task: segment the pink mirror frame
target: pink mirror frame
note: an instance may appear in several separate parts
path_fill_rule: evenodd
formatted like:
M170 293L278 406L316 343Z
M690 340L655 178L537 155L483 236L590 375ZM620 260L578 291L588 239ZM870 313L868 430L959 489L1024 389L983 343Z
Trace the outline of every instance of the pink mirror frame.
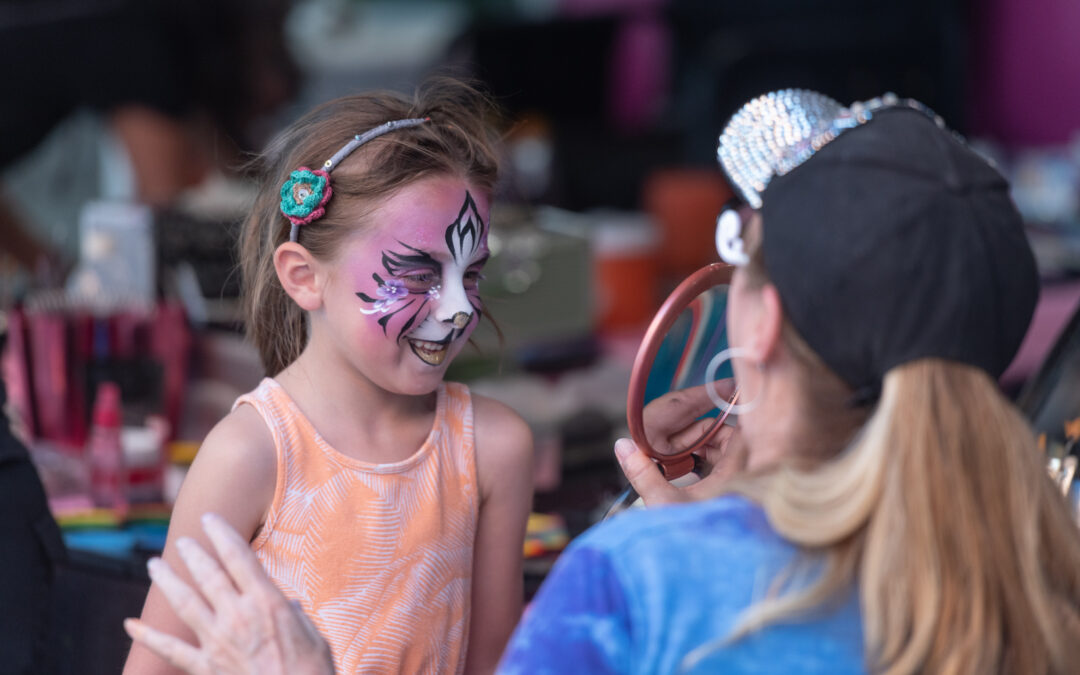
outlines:
M650 371L661 344L667 333L684 309L704 291L714 286L730 284L733 266L722 263L714 263L700 269L689 276L675 288L658 310L646 331L633 363L627 401L627 421L631 436L637 445L656 462L667 479L672 480L691 472L695 467L695 458L693 453L703 447L720 429L728 416L728 411L724 411L704 435L689 447L676 454L670 455L661 454L653 449L646 436L643 417L645 404L644 398ZM738 396L737 390L732 399L733 404Z

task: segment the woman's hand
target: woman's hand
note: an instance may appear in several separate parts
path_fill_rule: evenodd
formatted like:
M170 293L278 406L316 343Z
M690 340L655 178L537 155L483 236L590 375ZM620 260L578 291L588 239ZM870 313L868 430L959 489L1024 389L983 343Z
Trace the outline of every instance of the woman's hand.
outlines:
M152 580L159 585L175 611L197 635L200 647L195 647L180 639L153 629L136 619L127 619L123 625L132 639L143 644L173 665L195 675L236 675L243 674L276 675L333 675L334 669L329 647L305 614L274 586L244 540L218 516L208 514L203 517L203 527L221 561L221 565L190 538L177 542L181 557L198 586L198 592L183 582L164 561L153 559L148 566Z
M718 495L725 480L745 467L746 453L736 427L724 425L697 453L703 461L706 473L702 480L685 487L677 487L664 478L657 465L630 439L619 439L615 445L616 456L626 477L648 506L708 499ZM705 385L695 387L669 393L650 402L643 410L643 422L646 435L654 449L660 454L676 454L694 444L715 423L715 418L700 417L716 407L706 392ZM734 392L734 383L730 379L717 382L717 391L728 400Z

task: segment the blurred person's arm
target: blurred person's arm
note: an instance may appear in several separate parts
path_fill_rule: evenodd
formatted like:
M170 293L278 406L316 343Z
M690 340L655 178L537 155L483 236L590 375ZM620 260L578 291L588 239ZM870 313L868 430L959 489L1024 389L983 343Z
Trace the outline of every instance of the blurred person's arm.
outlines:
M206 148L212 143L211 134L215 133L210 126L198 127L192 122L166 114L144 105L129 104L117 108L109 114L110 126L127 151L135 178L138 201L156 207L169 207L183 191L200 183L212 168Z

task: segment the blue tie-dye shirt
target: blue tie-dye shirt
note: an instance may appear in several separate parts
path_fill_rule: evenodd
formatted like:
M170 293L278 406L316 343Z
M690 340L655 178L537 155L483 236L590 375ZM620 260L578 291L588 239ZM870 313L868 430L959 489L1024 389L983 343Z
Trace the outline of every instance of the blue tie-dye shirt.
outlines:
M771 529L760 507L740 497L729 496L706 502L633 511L601 524L574 541L545 582L514 635L500 665L500 673L804 673L864 673L861 620L855 591L801 620L774 624L730 644L724 641L745 609L766 596L773 578L797 561L796 550Z

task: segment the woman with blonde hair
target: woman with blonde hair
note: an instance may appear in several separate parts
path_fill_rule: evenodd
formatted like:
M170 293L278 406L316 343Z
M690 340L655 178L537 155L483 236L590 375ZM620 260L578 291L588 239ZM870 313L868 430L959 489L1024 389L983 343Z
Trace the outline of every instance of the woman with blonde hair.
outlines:
M727 329L742 408L737 429L727 430L708 455L718 469L686 490L667 485L652 462L627 439L616 443L616 453L629 479L650 504L693 501L619 515L576 539L545 583L502 658L501 672L948 673L1077 673L1075 646L1080 644L1080 534L1047 476L1031 430L995 382L1015 354L1031 319L1039 290L1035 264L1005 180L919 103L890 96L847 107L812 91L784 90L751 100L733 117L720 137L718 160L746 205L727 209L718 220L717 243L721 256L735 267L728 299ZM647 416L651 435L673 438L712 405L704 393L654 405ZM300 631L265 629L279 641Z
M546 583L502 661L505 672L555 672L584 665L591 672L1063 673L1080 671L1074 647L1080 643L1080 534L1050 482L1029 427L995 383L1018 349L1031 318L1039 289L1034 262L1005 180L920 104L890 96L846 108L816 92L785 90L751 100L734 116L720 137L719 162L748 208L729 208L718 220L718 250L735 268L729 296L728 327L734 373L749 406L719 449L741 455L746 465L734 478L727 469L694 486L696 497L712 489L720 498L618 517L577 540ZM686 499L628 439L615 448L630 481L653 503ZM665 426L670 434L712 405L701 395L701 409L685 396Z

